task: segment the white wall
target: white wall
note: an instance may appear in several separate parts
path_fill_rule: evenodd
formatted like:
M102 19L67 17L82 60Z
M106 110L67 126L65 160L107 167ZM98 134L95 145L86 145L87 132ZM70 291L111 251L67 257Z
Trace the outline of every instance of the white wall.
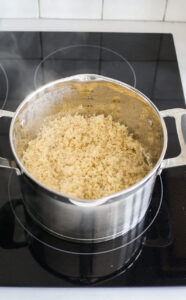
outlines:
M54 19L71 19L106 20L132 20L145 21L182 22L186 22L186 0L0 0L0 18L15 18Z

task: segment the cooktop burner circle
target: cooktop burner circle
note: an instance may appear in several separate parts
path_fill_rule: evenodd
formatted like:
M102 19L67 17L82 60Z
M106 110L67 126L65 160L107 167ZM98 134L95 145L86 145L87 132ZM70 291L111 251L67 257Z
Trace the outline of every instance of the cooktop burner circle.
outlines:
M77 44L60 48L52 52L45 57L43 59L36 68L34 76L34 84L35 88L52 81L77 74L87 73L98 74L102 75L116 79L121 80L135 87L136 87L136 74L134 69L130 62L124 56L112 49L105 47L97 45L85 44Z
M54 250L64 253L74 254L81 255L94 255L113 252L126 247L133 247L137 244L141 244L144 238L145 234L154 222L158 214L161 207L163 196L163 183L160 175L159 178L156 182L154 191L152 197L151 203L147 213L144 219L133 229L126 234L115 239L106 242L98 243L75 243L61 239L49 233L41 228L32 218L26 210L24 206L24 202L18 177L13 171L10 175L8 185L8 193L10 205L15 218L24 230L29 237L46 246ZM22 206L22 210L16 208Z
M8 81L8 77L5 69L3 65L0 62L0 108L3 109L4 109L5 106L7 101L8 95L9 85Z

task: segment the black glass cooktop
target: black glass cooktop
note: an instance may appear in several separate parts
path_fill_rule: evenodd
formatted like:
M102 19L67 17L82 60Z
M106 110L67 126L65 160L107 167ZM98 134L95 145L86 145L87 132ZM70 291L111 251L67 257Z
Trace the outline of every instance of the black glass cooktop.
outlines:
M75 244L61 240L44 231L33 221L24 208L19 180L15 173L6 169L0 169L0 286L38 286L49 287L98 286L118 287L135 286L163 286L186 285L186 167L178 167L173 169L164 170L156 183L149 211L144 220L135 228L124 236L108 242L96 244ZM134 86L148 96L160 110L178 107L185 107L183 93L172 34L102 33L68 32L0 32L0 108L14 111L28 93L45 83L59 78L81 73L93 73L115 78ZM0 118L0 156L13 159L9 143L9 132L10 118ZM169 141L166 157L173 157L179 154L180 149L175 128L174 120L166 118Z

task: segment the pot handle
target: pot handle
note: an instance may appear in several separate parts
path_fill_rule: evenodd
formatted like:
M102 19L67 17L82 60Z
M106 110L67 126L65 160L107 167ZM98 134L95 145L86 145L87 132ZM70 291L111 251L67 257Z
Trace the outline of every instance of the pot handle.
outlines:
M0 167L5 168L12 169L16 171L17 175L20 175L21 173L19 169L17 167L15 161L9 161L8 159L0 157ZM0 110L0 118L3 117L11 117L11 119L14 115L14 112L4 110Z
M0 108L0 118L3 117L11 117L12 118L13 117L15 113L10 111L2 110Z
M21 172L17 166L15 162L16 161L9 161L8 159L0 157L0 169L1 167L4 168L11 169L15 170L17 175L21 175Z
M174 167L186 165L186 143L184 139L182 125L181 127L182 116L185 115L186 115L186 109L178 108L174 108L176 109L172 109L161 111L160 113L163 118L167 117L171 117L175 118L176 127L181 150L180 154L176 157L163 160L162 164L161 165L161 169L169 168Z

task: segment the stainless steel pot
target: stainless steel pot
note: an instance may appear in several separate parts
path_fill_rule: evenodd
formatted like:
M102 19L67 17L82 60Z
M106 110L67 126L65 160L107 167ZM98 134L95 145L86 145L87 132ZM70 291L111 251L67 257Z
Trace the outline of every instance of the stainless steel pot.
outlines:
M20 104L15 113L1 110L0 117L13 117L10 128L10 145L16 161L9 161L4 158L0 158L0 166L15 169L20 178L23 189L25 205L32 217L47 230L60 237L83 242L99 242L109 240L126 233L137 225L144 217L149 205L156 177L165 168L180 166L186 164L186 149L181 124L182 115L186 114L186 110L177 108L160 112L152 102L138 90L122 82L94 74L82 74L58 80L42 87L32 93ZM45 117L60 111L85 114L90 113L98 114L103 113L107 115L111 113L114 119L125 123L134 135L151 154L154 165L153 169L138 183L120 192L94 200L85 200L74 198L51 189L37 181L25 168L21 160L21 155L29 140L35 136ZM169 159L164 159L167 146L167 133L163 117L175 117L177 131L181 148L181 152L179 156Z

